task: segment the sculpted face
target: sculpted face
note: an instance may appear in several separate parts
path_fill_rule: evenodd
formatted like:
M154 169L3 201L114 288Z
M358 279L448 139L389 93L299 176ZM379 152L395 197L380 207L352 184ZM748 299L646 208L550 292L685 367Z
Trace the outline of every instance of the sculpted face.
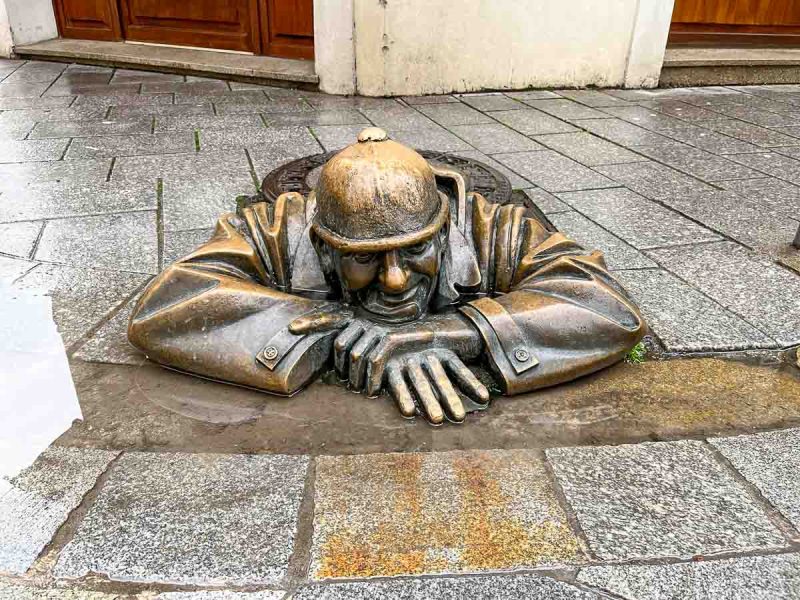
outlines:
M345 253L333 250L334 268L343 289L355 304L365 313L365 317L372 320L390 323L400 323L417 319L426 313L435 289L447 235L445 226L432 239L414 245L389 249L385 251L369 253Z

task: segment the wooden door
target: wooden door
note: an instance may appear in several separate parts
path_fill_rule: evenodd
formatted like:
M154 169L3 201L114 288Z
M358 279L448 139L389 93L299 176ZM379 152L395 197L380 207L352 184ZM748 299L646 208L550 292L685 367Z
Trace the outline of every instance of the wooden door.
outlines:
M700 42L742 44L800 44L800 2L796 0L675 0L670 37L670 42L687 43Z
M313 59L314 54L313 5L313 0L262 0L261 24L264 55L292 58Z
M186 46L202 47L259 53L261 49L258 27L258 0L120 0L123 31L126 40L141 41Z
M110 41L117 41L122 39L117 4L117 0L54 0L54 6L59 32L62 37L84 39Z

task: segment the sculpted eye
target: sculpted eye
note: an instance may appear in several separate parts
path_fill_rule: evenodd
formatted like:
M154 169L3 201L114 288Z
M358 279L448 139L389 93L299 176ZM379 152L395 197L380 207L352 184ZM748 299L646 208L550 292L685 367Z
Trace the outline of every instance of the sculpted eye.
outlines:
M424 253L428 249L430 242L426 241L412 246L406 247L403 249L406 253L414 255L418 255Z
M352 258L357 262L361 264L366 264L372 262L375 257L375 253L357 253L352 255Z

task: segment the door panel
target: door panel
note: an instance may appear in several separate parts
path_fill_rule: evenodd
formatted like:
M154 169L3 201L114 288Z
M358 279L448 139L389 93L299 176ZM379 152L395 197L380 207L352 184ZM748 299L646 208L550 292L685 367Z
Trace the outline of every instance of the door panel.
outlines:
M258 0L120 0L124 33L127 40L243 51L257 53L261 50L258 29Z
M116 41L121 39L120 21L116 0L54 0L55 15L61 36L67 38L89 39L93 40Z
M282 57L293 58L313 59L314 55L313 6L313 0L262 0L262 40L265 54Z
M714 41L739 43L768 44L800 44L800 3L795 0L675 0L670 37L670 42Z

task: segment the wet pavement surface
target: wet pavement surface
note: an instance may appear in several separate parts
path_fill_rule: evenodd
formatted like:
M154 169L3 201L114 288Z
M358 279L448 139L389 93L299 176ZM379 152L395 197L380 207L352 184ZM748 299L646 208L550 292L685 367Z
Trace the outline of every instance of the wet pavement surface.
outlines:
M42 62L0 61L0 283L50 295L84 418L75 422L33 466L0 491L0 598L106 599L451 598L800 598L800 372L796 347L800 342L800 252L789 245L800 223L800 85L641 90L558 90L400 98L341 98L312 92L107 68ZM207 239L219 213L235 208L236 195L253 193L264 175L290 159L347 146L370 123L415 148L453 152L487 163L505 173L561 230L587 247L603 250L612 271L637 300L652 330L645 363L623 364L560 387L494 401L460 426L402 419L388 397L369 399L332 384L330 377L289 399L190 377L150 364L124 340L131 304L157 271Z

